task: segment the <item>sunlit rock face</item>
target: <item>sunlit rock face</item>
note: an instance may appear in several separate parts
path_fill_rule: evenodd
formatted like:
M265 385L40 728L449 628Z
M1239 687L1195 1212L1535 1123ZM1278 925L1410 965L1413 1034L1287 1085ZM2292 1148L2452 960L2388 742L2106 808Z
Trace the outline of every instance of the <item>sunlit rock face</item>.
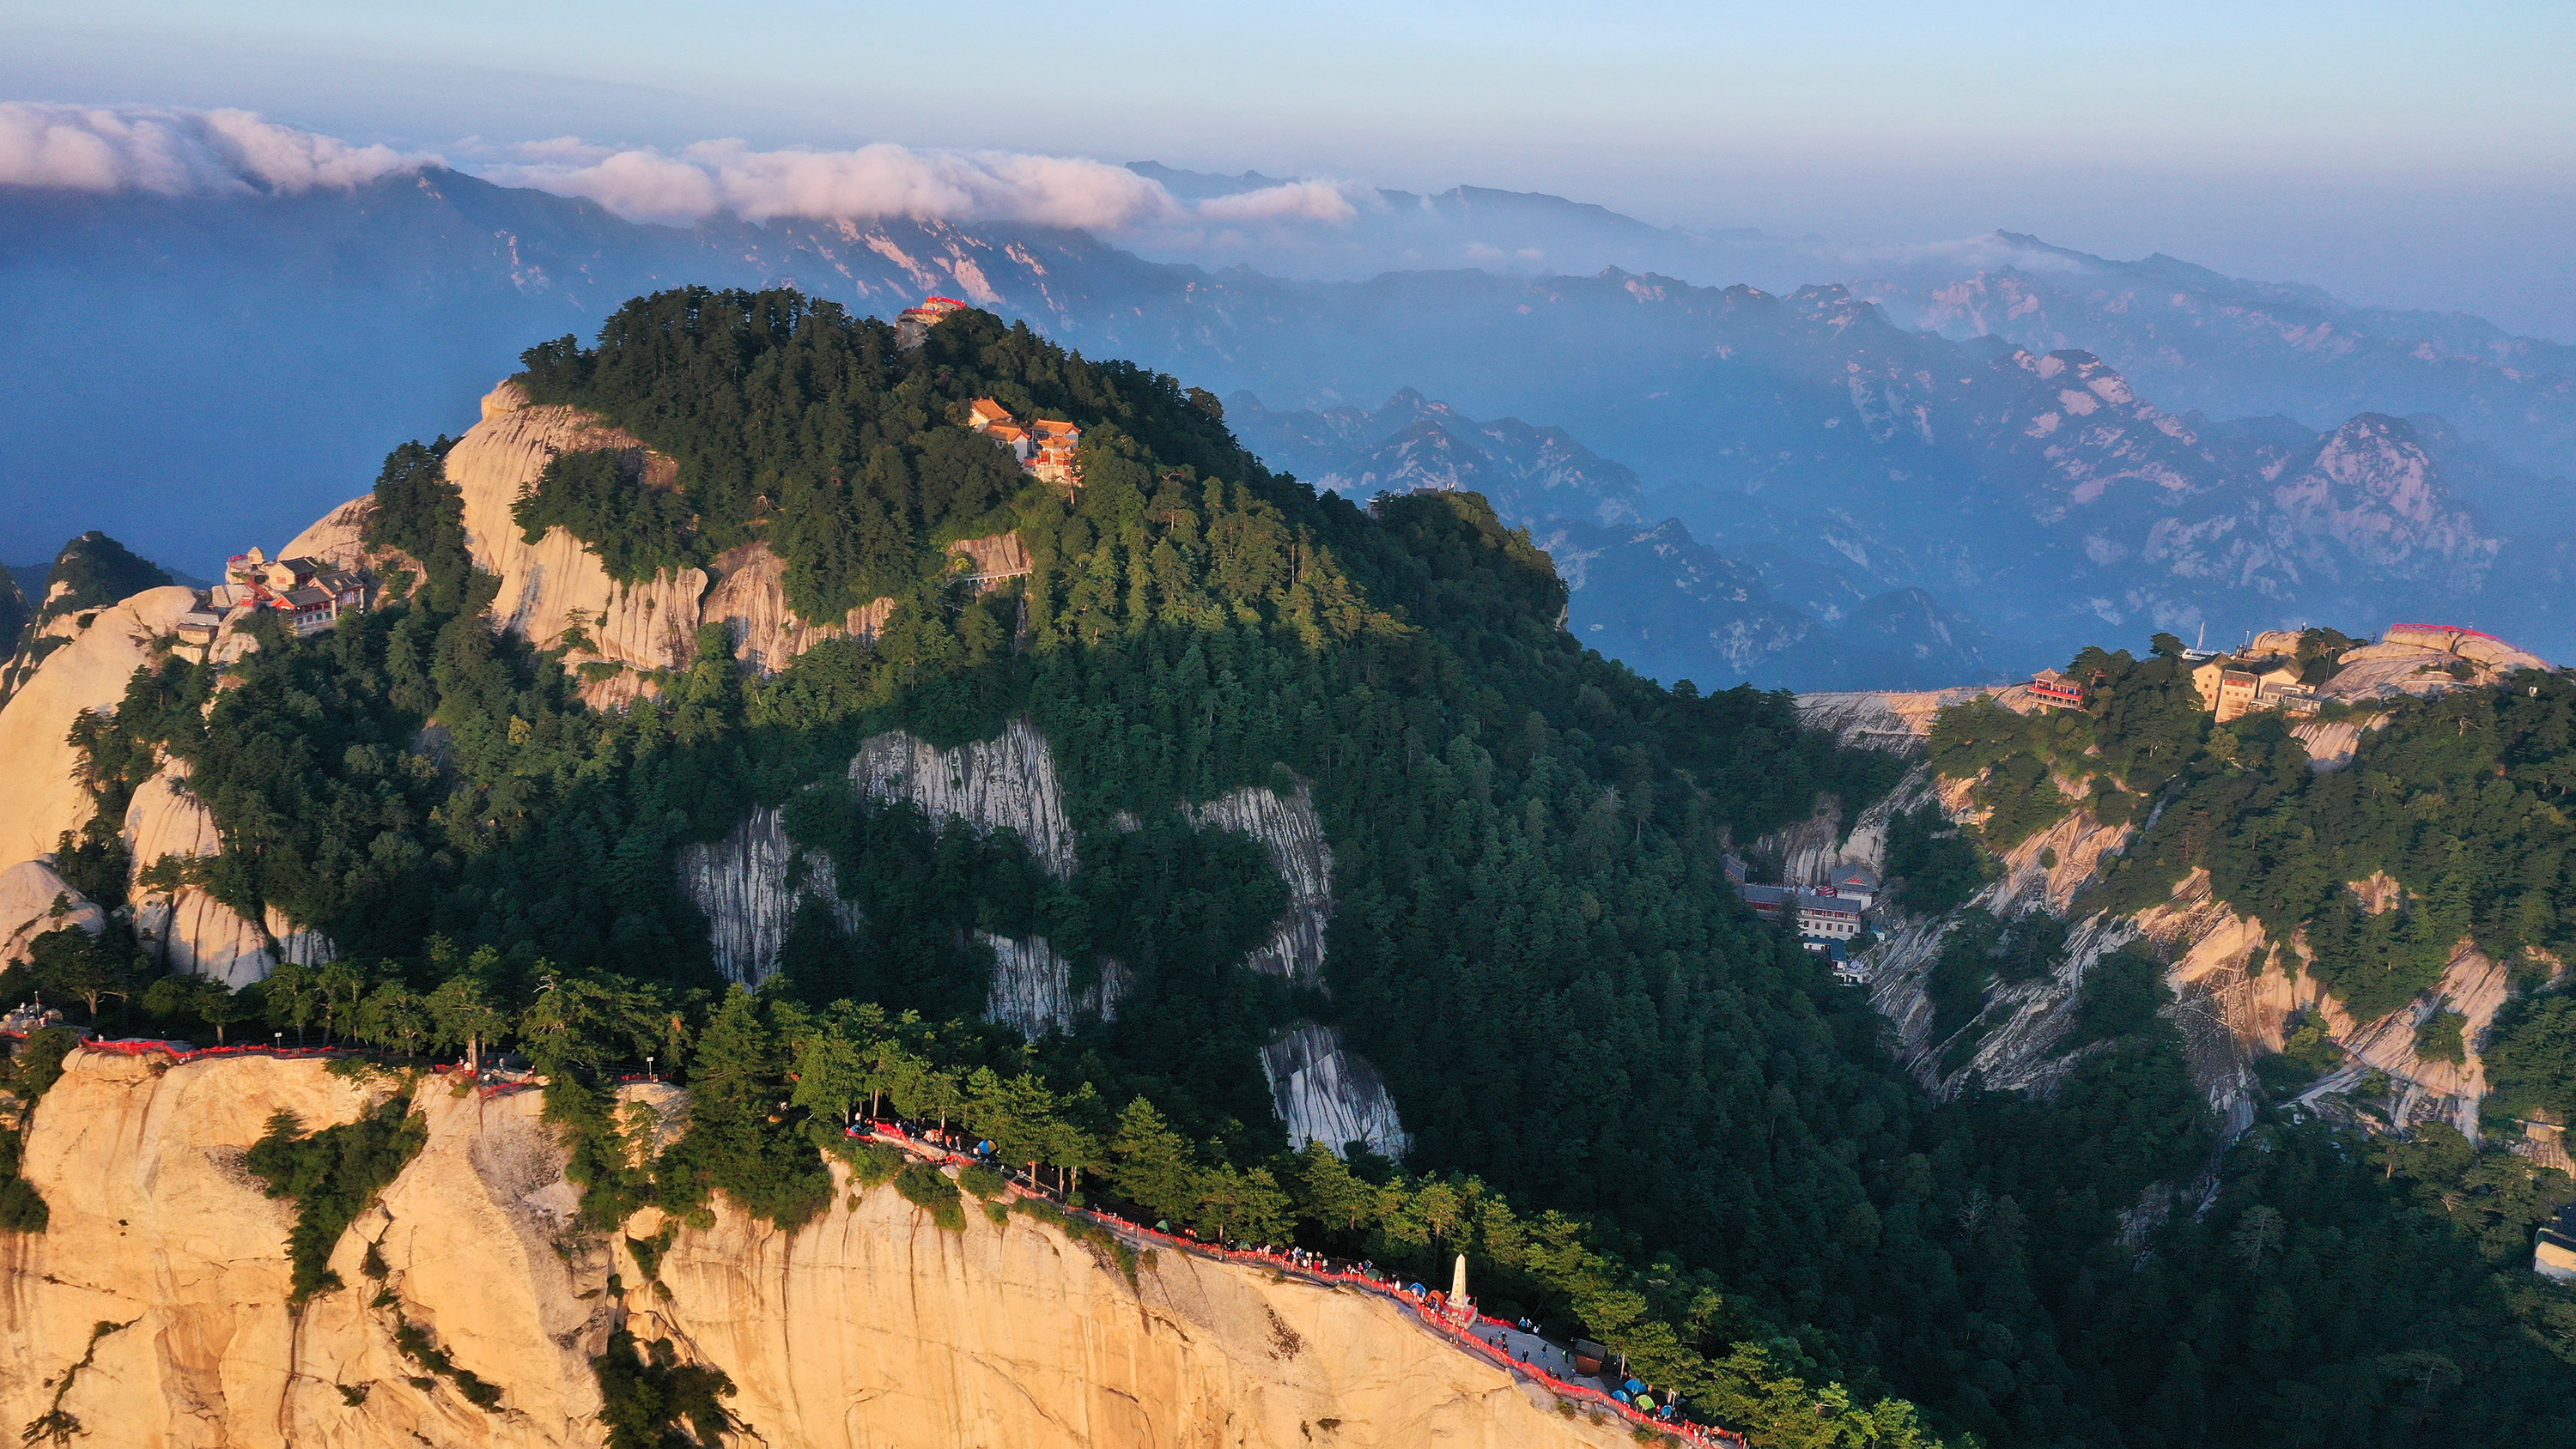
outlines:
M1625 1427L1562 1416L1545 1396L1416 1326L1383 1299L1167 1252L1145 1256L1131 1278L1107 1252L1016 1214L1004 1224L970 1212L963 1233L941 1231L888 1185L859 1191L839 1168L825 1214L793 1233L744 1216L719 1197L710 1224L681 1225L649 1278L624 1244L667 1226L650 1208L605 1234L578 1230L566 1156L534 1090L489 1098L432 1081L412 1098L428 1124L427 1145L331 1248L330 1265L348 1285L290 1309L292 1204L268 1198L242 1158L280 1110L312 1129L350 1121L394 1087L331 1074L321 1062L241 1058L190 1061L79 1050L33 1116L24 1172L52 1207L47 1233L10 1236L0 1253L0 1415L18 1426L60 1409L90 1443L195 1449L436 1444L462 1449L594 1449L606 1436L592 1361L618 1326L729 1376L737 1442L828 1449L951 1449L1000 1443L1039 1449L1306 1449L1314 1443L1502 1449L1541 1442L1606 1449L1629 1442ZM483 1408L403 1350L405 1325L499 1393ZM625 1093L671 1114L686 1108L674 1089L637 1087Z

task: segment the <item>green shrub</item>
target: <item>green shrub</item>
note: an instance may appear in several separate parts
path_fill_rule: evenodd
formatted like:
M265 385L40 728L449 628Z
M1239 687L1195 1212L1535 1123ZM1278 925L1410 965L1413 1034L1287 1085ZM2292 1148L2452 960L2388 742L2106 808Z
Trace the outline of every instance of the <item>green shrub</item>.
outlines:
M737 1392L728 1375L710 1365L680 1363L668 1338L643 1346L624 1327L612 1330L605 1352L591 1360L602 1394L601 1423L609 1430L605 1449L671 1449L675 1447L725 1443L736 1422L720 1401Z
M2309 1017L2286 1037L2281 1055L2307 1069L2313 1077L2338 1069L2344 1062L2344 1052L2328 1037L2326 1021L2321 1013Z
M678 1226L676 1222L666 1222L662 1230L650 1238L626 1238L627 1247L645 1281L658 1281L658 1270L663 1257L675 1239Z
M2257 1058L2253 1064L2253 1070L2263 1091L2273 1099L2285 1099L2293 1096L2318 1079L2321 1073L2306 1063L2283 1054L2271 1053Z
M8 1059L0 1083L32 1108L61 1077L63 1060L79 1041L79 1035L69 1027L53 1026L31 1032Z
M651 487L620 452L597 450L558 454L549 460L540 478L515 503L511 514L529 544L540 542L550 527L563 525L597 558L612 579L629 584L649 581L663 572L688 568L707 561L687 499L678 492Z
M447 1379L464 1398L486 1411L497 1407L502 1396L500 1388L456 1364L451 1356L427 1330L397 1314L394 1340L398 1350L436 1376Z
M860 1144L853 1142L845 1155L851 1164L854 1180L864 1186L875 1186L894 1181L910 1162L901 1150L889 1144L878 1142Z
M893 1181L899 1194L928 1213L937 1226L950 1232L962 1232L966 1224L958 1186L938 1169L926 1164L911 1164L903 1168Z
M1907 909L1926 915L1942 915L1965 904L1989 880L1989 865L1970 834L1955 827L1936 804L1895 815L1890 821L1886 859L1889 876L1898 882L1898 898Z
M2547 1109L2563 1121L2576 1121L2576 996L2552 993L2507 1003L2498 1016L2481 1056L2498 1111L2519 1115Z
M2462 1064L2466 1062L2465 1016L2457 1011L2441 1010L2417 1026L2414 1039L2414 1048L2419 1058Z
M1008 1181L1004 1174L988 1165L977 1163L962 1169L957 1182L964 1191L979 1199L992 1199L1000 1197L1007 1191Z
M393 1098L367 1111L356 1121L303 1135L294 1113L282 1110L271 1117L267 1133L245 1154L245 1165L267 1184L267 1196L295 1202L298 1216L286 1242L292 1264L291 1305L299 1308L317 1293L344 1286L327 1262L342 1233L386 1185L390 1184L426 1142L426 1117L408 1110L407 1099Z

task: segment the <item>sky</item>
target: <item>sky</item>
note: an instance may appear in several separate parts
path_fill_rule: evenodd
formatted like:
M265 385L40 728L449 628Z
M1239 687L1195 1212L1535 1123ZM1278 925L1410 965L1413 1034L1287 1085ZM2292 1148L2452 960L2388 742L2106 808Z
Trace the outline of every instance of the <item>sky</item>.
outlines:
M1556 193L1688 229L1746 227L1853 242L1926 242L2003 228L2117 258L2163 251L2239 275L2316 283L2356 301L2479 312L2516 330L2576 339L2576 6L2558 3L2054 3L1542 4L1405 0L1267 6L791 3L296 3L92 0L75 7L0 1L0 100L241 108L333 136L466 160L557 137L669 151L728 137L758 148L987 148L1437 190L1460 183Z

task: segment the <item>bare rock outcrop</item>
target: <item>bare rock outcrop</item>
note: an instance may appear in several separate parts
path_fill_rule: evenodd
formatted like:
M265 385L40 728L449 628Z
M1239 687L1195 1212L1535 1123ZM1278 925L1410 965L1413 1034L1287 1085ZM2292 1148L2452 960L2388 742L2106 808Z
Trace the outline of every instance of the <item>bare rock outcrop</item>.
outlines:
M855 926L855 908L839 897L836 867L827 853L797 847L786 832L782 810L771 806L755 806L721 840L684 844L678 855L680 887L709 919L714 960L729 979L756 986L772 975L802 900L811 895L830 907L845 930Z
M606 1236L577 1231L563 1152L531 1091L488 1099L431 1082L412 1099L427 1121L427 1144L331 1249L330 1265L349 1285L289 1310L291 1204L267 1198L241 1159L281 1108L310 1129L352 1120L386 1090L329 1074L322 1064L255 1057L190 1061L79 1050L32 1118L24 1171L54 1209L49 1232L10 1239L0 1260L0 1416L16 1427L59 1407L93 1443L238 1449L431 1443L461 1449L590 1449L605 1437L591 1360L618 1324L729 1376L738 1442L827 1449L950 1449L1004 1443L1035 1449L1305 1449L1322 1440L1353 1446L1623 1445L1626 1428L1558 1414L1546 1396L1415 1326L1383 1298L1166 1252L1147 1256L1130 1276L1105 1252L1021 1215L945 1233L888 1186L859 1191L840 1170L828 1211L791 1234L717 1201L709 1225L667 1224L650 1209ZM425 1340L499 1393L484 1407L403 1349ZM652 1275L617 1243L674 1231Z
M2307 751L2311 769L2320 774L2348 768L2357 753L2362 736L2367 730L2379 727L2385 721L2374 719L2366 721L2342 720L2335 721L2307 720L2292 727L2292 733Z
M1779 878L1782 883L1809 888L1824 884L1831 870L1841 862L1842 806L1838 796L1820 795L1811 816L1752 841L1750 851L1758 861L1779 861Z
M867 739L849 767L849 778L872 798L911 800L934 822L957 817L981 832L1014 829L1043 869L1057 881L1070 880L1077 866L1075 837L1064 813L1064 798L1050 747L1034 725L1024 719L1013 719L998 737L943 750L900 730Z
M1033 724L1020 718L994 738L945 749L898 730L866 739L846 772L853 789L872 799L910 802L934 823L958 819L981 833L1012 829L1051 878L1069 882L1080 865L1052 750ZM838 897L830 860L794 845L776 808L756 807L721 840L683 847L678 868L682 888L710 919L717 963L733 979L755 983L772 973L803 896L812 892L836 908L844 930L857 927L853 906ZM1243 786L1212 801L1181 804L1180 813L1196 827L1240 831L1260 843L1288 886L1290 900L1271 936L1246 959L1250 969L1320 989L1331 910L1331 852L1308 785L1289 794ZM1396 1155L1407 1141L1381 1076L1327 1028L1305 1023L1265 1050L1264 1063L1277 1108L1294 1138L1339 1146L1357 1138ZM1132 978L1119 961L1103 959L1093 980L1077 984L1077 967L1042 936L1011 938L980 932L975 937L995 958L984 1016L1035 1037L1089 1020L1113 1020Z
M265 931L213 897L202 885L184 883L159 890L143 885L145 874L166 861L180 865L219 854L222 842L212 812L186 788L184 769L173 761L136 788L123 823L123 838L135 874L131 890L138 941L172 972L201 975L235 988L263 979L278 960Z
M1242 832L1261 844L1289 889L1290 901L1273 935L1247 957L1251 970L1324 990L1325 936L1335 906L1331 892L1332 855L1307 782L1299 781L1292 796L1255 786L1238 787L1213 801L1183 804L1181 812L1194 826ZM1401 1157L1411 1142L1382 1077L1374 1065L1347 1047L1334 1027L1303 1022L1263 1048L1262 1065L1276 1108L1293 1145L1318 1140L1337 1153L1353 1140L1389 1157Z
M1400 1159L1411 1143L1382 1077L1372 1063L1345 1046L1336 1028L1307 1023L1289 1031L1262 1049L1262 1068L1293 1147L1317 1140L1338 1154L1348 1142L1361 1141L1380 1154Z
M2360 703L2410 696L2433 698L2456 689L2499 682L2524 669L2551 669L2549 662L2491 637L2457 630L2410 626L2394 629L2380 641L2351 649L2337 657L2335 673L2316 690L2324 699Z
M594 416L569 407L530 404L515 383L504 382L483 400L483 419L458 441L445 458L446 475L462 493L465 531L477 565L503 581L491 615L501 626L547 648L577 626L588 636L592 658L647 671L683 666L690 660L708 575L697 568L667 571L648 581L626 586L610 579L597 556L561 526L549 529L537 543L528 543L511 512L523 489L538 481L550 459L561 453L608 450L644 455L642 441Z
M1284 798L1268 788L1241 786L1212 801L1184 805L1181 812L1194 826L1241 832L1260 842L1289 889L1290 902L1273 936L1253 952L1247 962L1255 971L1303 985L1322 986L1326 930L1335 907L1331 891L1332 855L1307 782L1299 781L1294 794Z
M312 558L332 567L355 570L369 566L373 560L362 535L377 506L372 492L341 504L308 527L276 553L277 559Z
M2445 1118L2474 1141L2479 1135L2479 1102L2487 1090L2483 1060L2476 1043L2512 992L2512 971L2465 939L2456 946L2440 981L2426 998L2369 1022L2358 1021L2332 997L2318 1001L2330 1031L2350 1055L2346 1068L2319 1085L2324 1091L2340 1088L2371 1071L2385 1071L2402 1083L2401 1120L2419 1115ZM2417 1050L2416 1031L2439 1011L2463 1015L2464 1060L2458 1062L2423 1056Z
M1941 709L2008 687L1994 686L1899 692L1870 691L1805 693L1797 697L1796 705L1802 724L1833 731L1844 745L1855 748L1877 748L1910 758L1922 755L1934 718Z
M29 860L54 851L62 831L79 829L94 812L91 797L74 776L79 763L65 738L81 711L112 710L122 698L133 671L151 659L155 643L173 632L178 617L195 607L195 592L173 586L147 590L122 602L57 620L70 641L52 649L0 709L0 840L0 866Z
M0 967L27 961L30 947L37 937L67 926L75 926L95 937L104 931L107 921L106 912L74 890L54 871L51 855L0 869Z
M893 600L883 598L853 609L837 624L819 626L807 623L792 610L784 586L785 563L763 541L727 552L714 565L719 579L700 604L700 624L724 624L737 662L763 675L774 675L815 645L836 636L873 640L892 610Z
M956 566L972 576L983 589L988 591L1010 579L1025 576L1032 572L1033 564L1026 547L1015 530L960 540L948 545Z

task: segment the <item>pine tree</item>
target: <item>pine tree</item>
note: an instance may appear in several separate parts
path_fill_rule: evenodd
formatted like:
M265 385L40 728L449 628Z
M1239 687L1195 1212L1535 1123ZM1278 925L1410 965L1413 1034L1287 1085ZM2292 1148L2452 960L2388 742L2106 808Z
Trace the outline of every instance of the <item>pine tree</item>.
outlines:
M1193 1149L1187 1140L1171 1129L1160 1112L1145 1098L1139 1095L1123 1111L1109 1146L1111 1162L1106 1172L1114 1188L1127 1199L1163 1217L1184 1216L1195 1203L1198 1170Z

